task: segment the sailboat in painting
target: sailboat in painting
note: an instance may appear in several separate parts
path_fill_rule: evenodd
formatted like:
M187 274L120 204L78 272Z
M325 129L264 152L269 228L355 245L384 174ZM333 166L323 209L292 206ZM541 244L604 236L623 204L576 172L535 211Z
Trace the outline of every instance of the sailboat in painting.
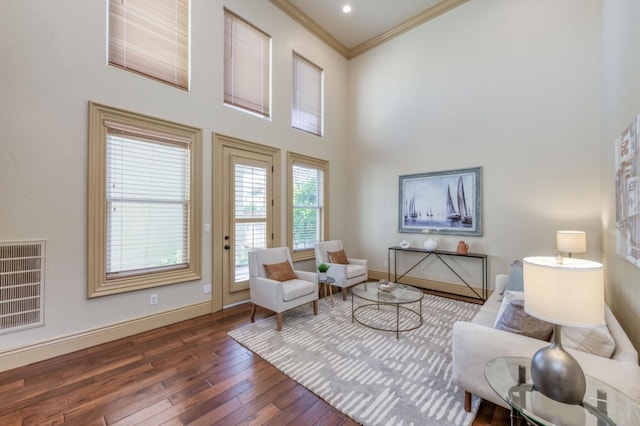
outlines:
M450 187L448 185L447 190L447 219L454 221L459 221L461 218L460 214L455 208L452 199L450 191Z
M415 220L418 216L418 213L416 212L415 205L415 193L409 203L409 215L411 218L411 219L415 221Z
M458 210L461 222L468 225L472 224L472 217L467 207L464 191L463 180L461 175L458 181Z

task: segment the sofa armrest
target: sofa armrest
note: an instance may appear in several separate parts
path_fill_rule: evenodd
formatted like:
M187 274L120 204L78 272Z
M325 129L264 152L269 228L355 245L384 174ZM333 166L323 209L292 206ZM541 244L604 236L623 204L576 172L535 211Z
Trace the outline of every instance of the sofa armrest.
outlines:
M273 311L278 312L284 302L284 296L281 282L261 277L250 277L249 281L251 302L255 304L266 308Z
M352 258L348 258L349 263L358 265L366 267L364 268L366 269L367 267L367 259L360 259Z
M318 277L317 273L308 271L297 270L293 270L297 278L302 280L309 281L313 283L318 283Z

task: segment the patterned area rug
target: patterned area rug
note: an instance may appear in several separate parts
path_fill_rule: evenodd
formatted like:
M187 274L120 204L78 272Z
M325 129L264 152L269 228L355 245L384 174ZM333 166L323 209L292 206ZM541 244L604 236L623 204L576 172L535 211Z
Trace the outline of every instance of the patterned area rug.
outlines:
M284 313L283 332L276 332L275 316L228 333L231 337L272 364L293 379L356 421L364 425L471 425L480 400L474 399L472 413L465 412L463 406L463 392L452 382L451 347L451 325L458 320L469 321L479 309L478 305L425 294L422 304L424 324L416 330L401 333L398 340L395 333L371 329L351 320L352 296L344 303L339 295L335 299L335 309L327 301L319 300L319 314L315 318L309 304ZM358 319L375 321L379 325L395 325L396 311L391 307L379 310L367 307L357 311ZM402 325L410 328L416 316L401 311ZM356 306L362 304L356 297Z

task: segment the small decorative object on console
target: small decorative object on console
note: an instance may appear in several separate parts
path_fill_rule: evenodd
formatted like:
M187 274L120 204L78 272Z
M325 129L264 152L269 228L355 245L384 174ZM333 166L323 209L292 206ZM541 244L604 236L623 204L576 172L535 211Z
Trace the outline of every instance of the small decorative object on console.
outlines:
M429 229L424 229L423 228L422 233L426 235L427 237L423 245L425 250L430 251L434 251L437 247L437 242L433 239L430 237L430 233Z
M406 249L410 247L410 242L404 240L400 242L399 245L401 248Z
M377 286L379 290L387 292L391 292L395 290L395 283L389 282L388 281L383 279L378 282Z

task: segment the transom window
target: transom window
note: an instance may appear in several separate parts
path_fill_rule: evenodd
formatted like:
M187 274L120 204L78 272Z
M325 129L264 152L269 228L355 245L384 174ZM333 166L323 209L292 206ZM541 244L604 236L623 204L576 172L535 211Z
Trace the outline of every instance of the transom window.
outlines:
M323 70L300 56L294 53L293 58L293 83L292 116L292 127L320 136L322 136L323 82Z
M270 54L271 40L270 36L231 12L225 8L224 82L224 102L229 105L253 112L265 117L270 117Z
M189 88L189 0L109 0L109 34L108 57L109 64L150 77L186 90Z

